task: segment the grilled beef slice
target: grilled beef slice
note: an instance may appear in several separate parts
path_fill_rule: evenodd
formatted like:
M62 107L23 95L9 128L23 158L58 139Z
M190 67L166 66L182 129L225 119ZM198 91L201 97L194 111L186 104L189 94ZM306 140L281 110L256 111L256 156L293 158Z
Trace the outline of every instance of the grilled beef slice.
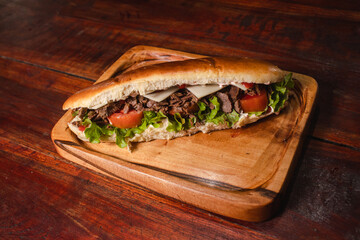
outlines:
M232 104L227 93L219 92L217 92L216 95L220 101L219 102L221 106L221 110L226 113L228 113L232 112Z

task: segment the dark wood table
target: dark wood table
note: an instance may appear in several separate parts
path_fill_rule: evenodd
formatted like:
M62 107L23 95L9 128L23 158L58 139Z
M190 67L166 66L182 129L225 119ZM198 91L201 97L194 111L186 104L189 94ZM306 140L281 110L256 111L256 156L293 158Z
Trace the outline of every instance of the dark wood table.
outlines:
M64 0L54 1L4 1L0 2L0 167L0 239L30 238L34 239L274 239L360 239L360 9L358 1L345 1L297 0L290 3L281 0L237 1L232 0L216 1L157 1ZM51 129L63 114L62 103L74 92L90 85L120 56L131 47L139 44L156 46L209 55L244 56L268 60L282 68L314 77L319 83L318 102L304 146L281 210L274 218L262 223L250 223L218 216L122 181L112 179L71 163L57 154L50 138Z

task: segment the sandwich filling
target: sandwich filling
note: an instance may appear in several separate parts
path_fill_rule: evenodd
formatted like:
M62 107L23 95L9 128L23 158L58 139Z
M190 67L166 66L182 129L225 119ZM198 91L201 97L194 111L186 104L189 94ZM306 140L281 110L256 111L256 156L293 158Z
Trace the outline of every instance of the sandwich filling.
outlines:
M123 148L133 141L147 141L146 133L151 132L161 138L161 132L168 131L167 138L189 135L199 131L206 132L213 130L242 126L273 113L277 113L284 107L289 95L289 91L294 85L291 72L280 82L268 85L262 84L244 83L218 87L219 90L204 96L192 91L193 86L187 86L183 85L175 87L167 97L160 101L152 100L155 98L140 95L134 92L124 100L112 102L97 109L79 108L73 110L73 119L68 126L79 135L83 135L82 139L95 143L103 141L115 141L118 146Z

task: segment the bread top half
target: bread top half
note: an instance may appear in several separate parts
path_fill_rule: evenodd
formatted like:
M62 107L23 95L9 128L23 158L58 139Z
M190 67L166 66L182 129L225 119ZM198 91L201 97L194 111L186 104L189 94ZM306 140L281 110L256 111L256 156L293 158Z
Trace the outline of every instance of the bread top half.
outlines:
M181 61L167 62L143 67L123 73L115 77L91 86L79 91L66 100L63 106L63 110L84 107L92 109L96 109L109 103L127 98L130 94L135 93L140 95L144 95L155 91L162 90L179 85L197 85L216 84L225 85L246 83L269 84L282 81L286 73L274 65L263 61L245 58L207 57L206 58L192 59Z

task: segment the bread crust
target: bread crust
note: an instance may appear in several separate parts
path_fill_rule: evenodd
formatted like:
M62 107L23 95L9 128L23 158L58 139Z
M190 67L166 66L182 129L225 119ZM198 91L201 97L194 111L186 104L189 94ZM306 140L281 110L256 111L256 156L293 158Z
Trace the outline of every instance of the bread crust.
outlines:
M138 68L134 70L125 72L116 77L91 86L76 93L68 99L63 106L64 110L72 108L84 107L92 109L96 109L110 102L125 99L133 92L143 95L158 90L166 89L173 86L185 84L190 85L213 84L218 84L229 85L233 83L243 83L241 82L264 84L269 84L282 81L286 73L274 65L263 61L245 58L210 57L195 59L190 59L182 61L166 62Z

